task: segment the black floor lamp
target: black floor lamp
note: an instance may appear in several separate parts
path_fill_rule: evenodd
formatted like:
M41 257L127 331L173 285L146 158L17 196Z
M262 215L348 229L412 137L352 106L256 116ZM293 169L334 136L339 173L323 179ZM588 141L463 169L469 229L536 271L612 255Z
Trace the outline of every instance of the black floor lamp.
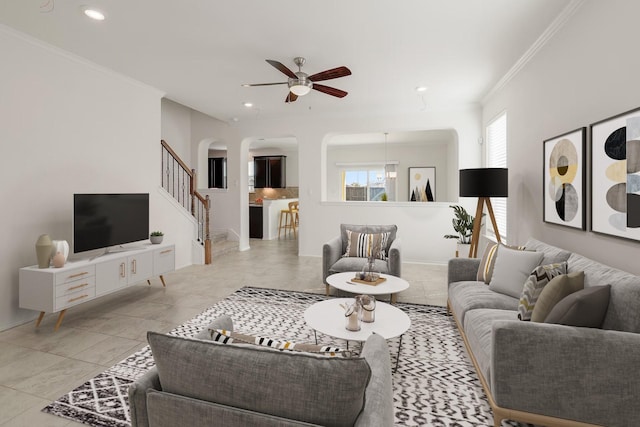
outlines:
M498 242L502 242L498 229L492 207L490 197L508 197L508 168L479 168L477 169L466 169L460 170L459 182L459 192L460 197L478 197L477 207L474 222L469 257L473 258L477 257L478 244L480 235L480 231L484 206L486 204L496 237Z

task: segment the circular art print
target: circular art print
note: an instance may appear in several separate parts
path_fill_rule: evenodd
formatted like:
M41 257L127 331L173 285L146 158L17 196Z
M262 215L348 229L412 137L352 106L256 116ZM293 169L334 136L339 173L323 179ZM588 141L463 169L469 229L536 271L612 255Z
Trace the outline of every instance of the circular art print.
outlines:
M584 198L583 194L584 160L585 128L548 140L544 142L545 185L544 204L544 221L584 229Z

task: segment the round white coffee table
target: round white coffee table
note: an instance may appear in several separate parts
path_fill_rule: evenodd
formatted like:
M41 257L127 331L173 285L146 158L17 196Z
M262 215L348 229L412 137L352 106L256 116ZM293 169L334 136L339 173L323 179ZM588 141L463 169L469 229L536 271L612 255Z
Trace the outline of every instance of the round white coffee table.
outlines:
M345 272L329 275L326 279L327 283L333 287L347 292L356 294L383 295L389 294L391 303L396 303L396 294L409 288L409 283L403 279L392 275L384 274L380 275L387 280L377 285L370 285L353 282L352 279L359 273L355 272Z
M316 331L332 337L347 340L347 346L349 341L365 342L372 333L380 334L386 340L396 337L400 337L396 362L397 367L402 340L402 335L409 329L411 322L407 314L393 305L376 301L375 314L375 321L370 323L360 322L361 328L358 332L346 330L346 322L344 306L353 304L354 298L332 298L312 305L303 313L306 324L313 329L317 345L317 338Z

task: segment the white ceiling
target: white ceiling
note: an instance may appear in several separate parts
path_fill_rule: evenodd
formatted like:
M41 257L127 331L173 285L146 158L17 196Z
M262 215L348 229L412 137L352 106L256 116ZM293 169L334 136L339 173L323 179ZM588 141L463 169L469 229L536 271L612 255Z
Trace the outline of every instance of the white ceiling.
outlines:
M482 99L518 61L573 0L327 0L313 3L296 0L243 0L225 1L203 0L4 0L0 4L0 22L32 36L159 89L170 99L225 121L290 116L312 111L318 114L396 114L454 108L480 103ZM347 97L340 99L315 91L290 104L285 104L286 86L244 87L240 84L287 81L284 75L266 63L264 59L275 59L295 71L294 56L303 56L308 60L303 70L310 74L343 65L351 69L352 76L321 82L349 92ZM92 5L104 12L108 19L101 22L91 21L81 13L81 5ZM421 97L414 88L425 85L429 88ZM256 107L247 110L242 103L252 101Z

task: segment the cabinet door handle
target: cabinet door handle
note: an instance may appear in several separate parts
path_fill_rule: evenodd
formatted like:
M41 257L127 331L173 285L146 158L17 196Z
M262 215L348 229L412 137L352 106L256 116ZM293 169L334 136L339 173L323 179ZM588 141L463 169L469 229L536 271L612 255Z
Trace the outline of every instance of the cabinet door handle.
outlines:
M166 250L160 252L161 256L163 254L171 253L173 251L170 249Z
M125 278L126 276L126 266L124 262L123 261L120 265L120 276L121 278Z
M68 276L68 279L71 279L83 276L89 274L89 272L82 272L78 273Z
M75 298L69 299L68 302L70 303L84 298L88 297L88 294L84 294L84 295L79 296Z
M131 272L134 274L136 274L137 270L137 261L135 258L132 262L132 268Z
M85 287L86 286L88 286L88 283L84 283L82 284L81 284L68 288L68 292L69 291Z

